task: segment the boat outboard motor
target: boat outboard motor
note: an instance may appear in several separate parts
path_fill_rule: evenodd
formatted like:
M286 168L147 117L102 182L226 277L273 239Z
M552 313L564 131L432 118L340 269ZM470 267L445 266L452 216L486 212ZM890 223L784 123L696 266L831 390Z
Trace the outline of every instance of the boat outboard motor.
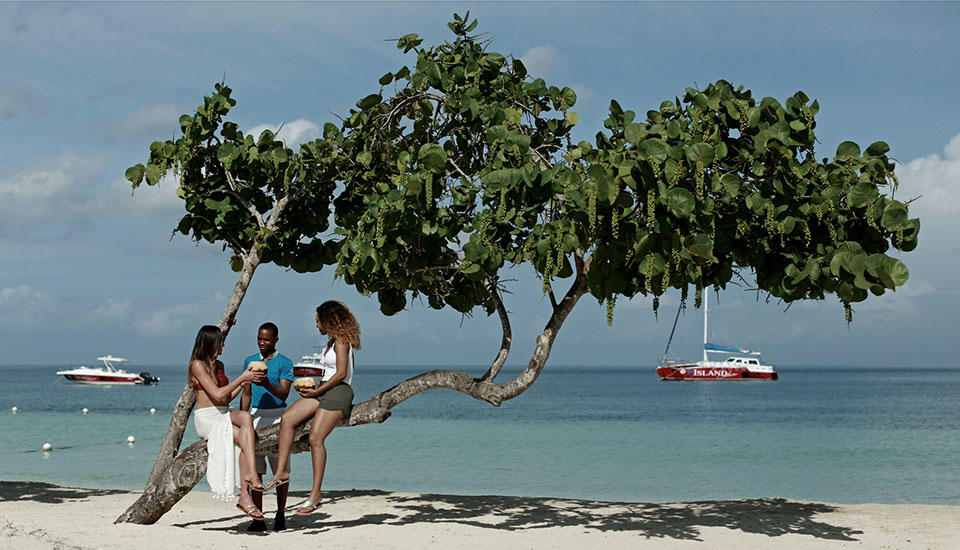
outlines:
M159 382L159 378L151 376L148 372L144 371L139 374L143 384L151 384Z

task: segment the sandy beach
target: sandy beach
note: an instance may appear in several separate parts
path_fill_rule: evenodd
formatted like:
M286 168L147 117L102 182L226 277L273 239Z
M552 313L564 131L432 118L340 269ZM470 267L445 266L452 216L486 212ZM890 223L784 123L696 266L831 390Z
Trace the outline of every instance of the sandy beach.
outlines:
M0 481L0 549L125 549L149 546L153 550L199 547L214 549L257 548L268 542L271 547L312 548L320 545L353 549L376 547L406 549L425 547L550 549L580 545L594 549L648 548L655 549L709 548L765 549L844 548L879 549L960 549L960 507L927 505L839 505L774 498L659 504L603 502L582 500L497 496L469 496L395 493L367 490L327 492L322 510L306 518L289 513L285 532L246 533L249 521L230 504L214 500L207 491L194 490L153 526L112 523L137 497L136 492L66 488L43 483ZM274 512L272 494L265 498L269 526ZM292 491L290 503L300 502L306 495Z

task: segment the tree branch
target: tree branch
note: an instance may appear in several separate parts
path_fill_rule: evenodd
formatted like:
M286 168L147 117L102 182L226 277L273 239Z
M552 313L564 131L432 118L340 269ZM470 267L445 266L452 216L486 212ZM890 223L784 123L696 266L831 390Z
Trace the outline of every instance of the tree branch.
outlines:
M505 308L496 285L491 279L487 278L484 281L484 285L495 305L501 321L502 329L502 336L501 347L495 360L489 369L479 380L483 382L492 382L499 373L509 354L512 341L512 331L508 313Z
M250 203L240 195L235 180L229 170L225 168L224 170L228 184L230 188L229 190L220 189L214 190L223 192L233 197L244 207L248 210L258 223L258 226L262 228L264 224L262 217L253 205Z
M427 372L409 379L354 406L351 416L340 424L348 426L384 422L391 414L390 409L417 394L434 389L447 388L498 406L504 401L518 396L528 389L542 372L559 329L580 298L587 292L586 280L591 261L583 259L582 251L577 251L575 255L577 270L577 276L567 293L554 310L542 333L538 336L536 348L526 368L514 379L502 384L496 384L487 378L476 379L463 372L451 370L436 370Z

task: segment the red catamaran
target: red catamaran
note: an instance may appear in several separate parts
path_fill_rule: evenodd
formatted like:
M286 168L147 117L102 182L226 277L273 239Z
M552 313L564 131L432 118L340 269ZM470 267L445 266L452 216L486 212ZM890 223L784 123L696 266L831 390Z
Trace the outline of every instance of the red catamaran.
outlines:
M760 364L758 352L713 344L708 342L707 322L708 308L708 294L704 292L704 337L703 360L696 362L668 362L666 358L679 315L678 311L664 355L657 372L662 380L778 380L778 374L773 366ZM723 361L712 361L709 357L709 353L736 354L747 355L747 357L733 356Z

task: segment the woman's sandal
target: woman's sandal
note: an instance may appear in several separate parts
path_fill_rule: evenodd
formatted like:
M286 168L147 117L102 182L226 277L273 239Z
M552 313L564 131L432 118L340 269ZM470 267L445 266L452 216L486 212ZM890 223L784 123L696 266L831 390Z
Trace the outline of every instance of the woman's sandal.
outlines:
M264 516L258 508L256 504L251 504L245 507L238 503L236 504L237 508L241 510L245 514L255 520L264 520ZM258 512L259 516L253 514L254 511Z
M245 479L248 485L250 491L264 492L268 489L259 481L255 478L251 478L249 479ZM260 485L255 485L255 483L258 484Z
M309 500L306 500L297 507L295 513L300 516L306 516L311 514L317 510L322 507L322 503L319 502L315 504Z
M285 479L280 479L274 478L264 487L263 491L268 491L275 488L289 483L290 479L289 477Z

